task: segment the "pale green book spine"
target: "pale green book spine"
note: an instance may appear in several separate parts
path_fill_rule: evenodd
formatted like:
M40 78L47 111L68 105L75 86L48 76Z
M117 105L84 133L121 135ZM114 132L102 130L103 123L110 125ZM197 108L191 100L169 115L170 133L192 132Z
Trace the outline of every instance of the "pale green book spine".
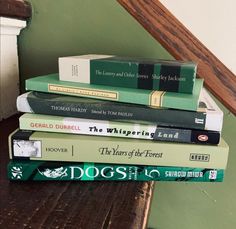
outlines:
M45 92L77 96L92 98L96 98L104 100L109 100L113 101L129 103L145 105L149 105L153 107L159 107L179 109L195 111L197 110L200 93L203 85L203 79L196 79L193 94L178 93L170 92L147 90L135 89L131 88L115 87L96 85L87 84L83 83L78 83L63 81L59 80L58 74L52 74L50 75L42 76L33 78L26 80L26 90Z
M219 146L211 146L205 145L172 143L154 142L145 140L129 139L106 137L91 136L91 137L80 135L65 134L41 132L21 131L19 130L9 136L10 145L10 158L17 159L22 159L52 161L90 162L99 163L135 164L144 165L173 166L191 167L225 169L227 164L228 152L228 146L222 138Z

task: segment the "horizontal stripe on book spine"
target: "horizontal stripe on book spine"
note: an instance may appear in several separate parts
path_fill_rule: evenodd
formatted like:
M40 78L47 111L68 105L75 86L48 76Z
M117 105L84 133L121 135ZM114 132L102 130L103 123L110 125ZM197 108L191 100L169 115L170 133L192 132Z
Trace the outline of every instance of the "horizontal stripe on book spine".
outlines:
M62 92L66 94L82 95L89 96L98 97L114 100L118 100L118 97L119 93L117 92L104 90L90 89L78 87L67 86L63 86L51 84L49 84L48 87L48 91L51 92Z

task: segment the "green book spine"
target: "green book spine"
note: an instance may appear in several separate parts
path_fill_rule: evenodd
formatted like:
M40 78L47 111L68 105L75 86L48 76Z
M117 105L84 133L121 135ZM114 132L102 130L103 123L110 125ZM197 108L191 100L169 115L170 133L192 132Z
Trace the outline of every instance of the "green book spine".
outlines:
M211 169L197 168L153 166L134 165L112 164L86 163L71 163L36 161L10 161L8 165L8 176L9 180L24 181L43 181L47 180L62 181L165 181L188 182L222 182L224 177L224 170L220 169Z
M67 134L40 132L35 132L18 130L9 136L9 151L11 159L41 160L48 161L92 162L99 163L134 164L162 166L175 166L188 167L225 169L226 167L228 155L228 146L222 138L218 146L194 144L168 143L143 140L93 136L87 137L89 136Z
M197 130L193 130L189 129L160 127L154 124L140 124L129 122L116 122L101 120L97 120L74 118L65 117L48 115L32 114L26 113L21 116L19 120L19 125L20 129L24 130L41 131L50 132L65 133L78 134L99 136L103 136L120 137L127 138L146 139L159 141L180 142L188 143L209 144L218 144L220 139L220 133L213 131Z
M169 92L157 91L146 90L127 88L96 85L87 84L83 83L77 83L62 81L59 80L58 74L52 74L50 75L42 76L33 78L26 80L26 90L45 92L60 94L70 95L91 98L96 98L104 100L108 100L120 102L131 103L136 104L147 105L155 107L162 107L196 111L197 110L200 92L204 81L200 79L196 79L193 94L189 94Z
M64 57L59 58L59 70L60 80L73 82L86 83L111 86L143 89L185 93L191 94L192 93L196 75L196 64L192 62L188 62L172 60L165 60L149 59L135 58L111 56L99 55L84 55L80 56Z

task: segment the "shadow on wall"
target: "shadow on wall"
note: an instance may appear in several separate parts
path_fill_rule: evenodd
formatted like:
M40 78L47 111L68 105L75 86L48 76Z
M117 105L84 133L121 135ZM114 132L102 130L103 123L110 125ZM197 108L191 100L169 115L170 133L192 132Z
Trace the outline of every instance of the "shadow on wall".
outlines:
M32 4L32 17L28 24L28 26L22 33L19 40L20 75L21 79L21 91L24 91L24 83L25 79L35 76L45 74L58 72L58 66L57 57L91 53L102 54L110 54L124 56L137 56L166 59L171 57L166 50L151 37L116 1L98 0L100 1L88 0L59 0L55 1L47 0L41 1L32 0L28 1Z

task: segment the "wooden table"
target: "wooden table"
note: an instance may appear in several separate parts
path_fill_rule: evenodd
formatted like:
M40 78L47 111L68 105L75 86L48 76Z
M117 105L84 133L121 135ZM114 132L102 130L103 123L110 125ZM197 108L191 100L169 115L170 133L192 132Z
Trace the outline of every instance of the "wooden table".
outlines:
M153 188L153 182L84 182L80 181L76 182L9 182L6 176L6 167L9 160L8 151L7 138L10 132L17 128L18 124L18 117L17 115L0 122L0 146L1 150L0 157L0 228L78 228L87 229L92 228L96 229L103 228L121 228L128 229L145 228L147 224L148 213L149 211Z

